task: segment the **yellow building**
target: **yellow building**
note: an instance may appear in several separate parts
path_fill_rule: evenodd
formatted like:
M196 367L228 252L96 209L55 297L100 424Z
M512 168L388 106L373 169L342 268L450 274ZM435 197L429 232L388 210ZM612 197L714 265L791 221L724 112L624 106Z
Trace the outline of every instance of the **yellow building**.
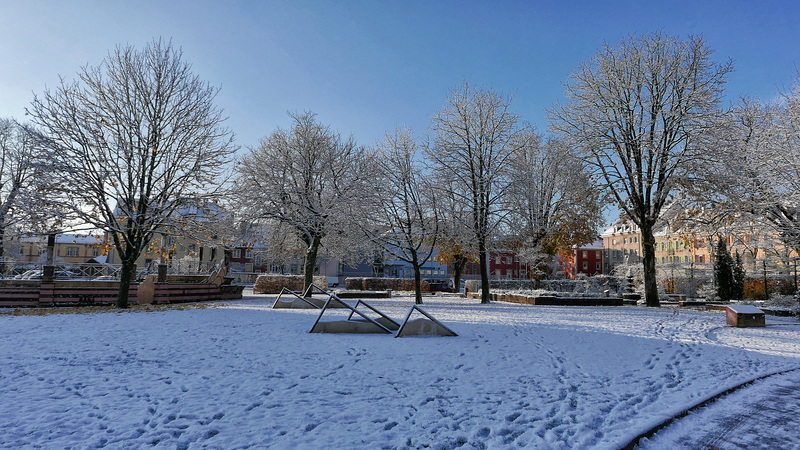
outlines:
M603 273L608 274L612 273L615 267L621 264L632 263L637 263L641 261L642 250L641 233L638 226L631 221L627 221L619 219L605 229L601 236L603 243Z
M137 269L155 270L154 266L163 262L168 264L182 272L207 272L220 263L224 258L224 251L220 248L213 246L205 246L193 239L169 235L157 233L149 245L136 261ZM108 252L106 263L114 265L122 264L120 258L116 251L112 247Z
M57 234L55 241L55 254L54 263L59 264L80 264L101 255L104 241L103 237L99 235L63 234ZM47 236L24 236L19 239L19 253L11 256L23 263L45 263L47 255Z

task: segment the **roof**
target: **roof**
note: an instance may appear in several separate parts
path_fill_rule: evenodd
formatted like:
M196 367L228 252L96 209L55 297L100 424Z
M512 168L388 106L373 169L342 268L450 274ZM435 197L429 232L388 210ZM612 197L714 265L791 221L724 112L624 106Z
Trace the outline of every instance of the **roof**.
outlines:
M102 235L96 234L56 234L56 244L70 244L93 245L98 245L103 243L104 239ZM24 235L19 238L20 242L42 243L46 243L48 238L44 235Z
M603 250L604 246L603 245L603 239L599 239L588 245L579 246L578 248L582 250Z
M56 244L72 244L95 245L102 244L104 240L102 236L96 235L89 235L67 234L56 235Z
M605 229L601 235L601 237L606 237L625 234L639 233L639 227L634 223L630 220L618 219Z

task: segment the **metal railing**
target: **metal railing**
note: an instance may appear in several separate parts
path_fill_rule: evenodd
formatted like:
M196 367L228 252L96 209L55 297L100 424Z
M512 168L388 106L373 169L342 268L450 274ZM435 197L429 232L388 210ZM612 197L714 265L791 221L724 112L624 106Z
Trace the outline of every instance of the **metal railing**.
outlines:
M55 279L91 280L119 280L121 271L121 265L115 264L76 264L63 263L55 265ZM14 261L0 261L0 278L5 279L34 280L41 279L44 264ZM203 275L210 274L219 267L219 263L211 262L176 261L167 264L167 274L172 275ZM136 278L142 279L149 275L158 273L158 263L152 263L145 267L137 267Z

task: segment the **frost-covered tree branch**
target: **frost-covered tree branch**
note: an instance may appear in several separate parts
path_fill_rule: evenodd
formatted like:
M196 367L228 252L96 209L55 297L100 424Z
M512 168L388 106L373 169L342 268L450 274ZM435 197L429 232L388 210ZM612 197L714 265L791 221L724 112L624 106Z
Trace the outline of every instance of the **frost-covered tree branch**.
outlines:
M50 155L38 133L29 126L23 125L11 119L0 119L0 260L4 255L7 231L22 223L29 226L36 222L40 222L46 212L41 203L46 200L43 186L49 175L48 167Z
M54 165L59 174L59 183L49 186L52 192L59 195L74 217L108 232L122 261L122 279L117 307L127 307L127 290L136 259L149 244L155 232L177 228L180 210L190 205L200 205L213 198L226 164L235 149L232 133L223 126L224 118L214 102L218 89L199 79L171 43L157 39L140 51L131 46L118 46L99 66L86 66L80 70L76 81L62 80L57 88L36 96L29 111L35 123L43 129L55 154Z
M374 182L378 189L370 190L363 203L364 230L368 238L398 260L411 264L414 272L416 300L417 305L422 303L421 282L421 267L431 259L438 235L439 223L437 213L435 192L426 173L419 166L417 145L409 129L397 129L392 133L387 133L385 140L377 145L377 150L371 159Z
M312 284L318 253L323 245L323 240L342 240L351 230L345 224L350 220L348 204L359 194L358 183L370 175L360 170L363 162L363 149L355 144L354 138L345 139L317 121L314 112L290 113L293 123L289 130L278 129L263 140L259 146L251 149L237 164L235 189L241 211L246 219L252 221L262 220L279 222L289 226L304 245L305 255L304 271L306 288Z
M444 106L432 118L431 132L434 136L433 142L427 149L427 153L440 175L447 180L446 186L452 186L451 195L460 198L469 208L471 217L468 225L476 248L480 266L482 286L482 303L489 303L488 252L489 241L501 223L505 213L503 199L508 188L509 167L514 155L523 144L522 133L525 129L518 116L510 110L511 99L490 90L473 89L467 82L462 87L451 91Z
M656 278L653 228L679 182L692 179L693 175L689 170L708 148L706 138L717 114L726 74L732 70L732 63L716 64L711 61L712 51L700 36L682 40L656 33L640 37L632 37L615 46L606 44L594 58L581 64L569 78L565 86L566 103L555 105L550 111L551 126L579 151L625 213L639 226L643 236L643 257L646 301L649 306L659 306Z

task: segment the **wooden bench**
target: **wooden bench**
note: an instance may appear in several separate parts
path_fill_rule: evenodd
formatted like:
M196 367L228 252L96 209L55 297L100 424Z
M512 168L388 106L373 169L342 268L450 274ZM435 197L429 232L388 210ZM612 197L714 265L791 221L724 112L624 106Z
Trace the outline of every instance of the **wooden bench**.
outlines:
M38 287L34 288L14 287L2 287L0 290L0 306L14 307L15 306L38 306L40 293Z

